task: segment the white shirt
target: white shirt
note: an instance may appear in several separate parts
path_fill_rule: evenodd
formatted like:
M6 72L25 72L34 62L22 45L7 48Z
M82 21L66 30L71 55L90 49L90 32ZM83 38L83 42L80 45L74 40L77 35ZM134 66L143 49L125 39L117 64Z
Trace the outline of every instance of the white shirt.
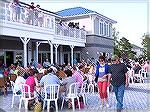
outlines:
M21 90L21 85L19 84L23 84L27 81L21 76L18 76L16 80L15 79L15 84L16 86L14 88L16 92L20 90Z

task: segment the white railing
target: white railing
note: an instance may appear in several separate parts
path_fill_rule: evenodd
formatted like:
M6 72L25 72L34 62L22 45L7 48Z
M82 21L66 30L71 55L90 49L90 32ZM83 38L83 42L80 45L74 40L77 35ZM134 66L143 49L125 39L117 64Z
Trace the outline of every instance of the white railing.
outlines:
M60 23L55 23L55 34L58 35L70 37L72 37L84 39L86 38L86 31L82 29L73 28L63 25L58 24Z
M62 26L58 23L55 22L55 17L47 12L40 10L33 9L29 9L29 6L23 5L25 4L18 5L14 5L14 3L11 3L1 2L0 7L0 20L21 23L34 26L47 28L53 30L55 30L55 34L57 35L71 37L84 39L86 38L86 34L85 30L73 28L71 28L67 26Z
M29 9L28 7L30 6L26 6L22 4L20 5L15 5L12 3L1 2L0 7L0 19L2 20L16 22L22 23L30 25L38 26L39 27L43 27L51 29L55 30L54 29L54 25L55 21L54 22L55 17L43 11L38 10L40 11Z

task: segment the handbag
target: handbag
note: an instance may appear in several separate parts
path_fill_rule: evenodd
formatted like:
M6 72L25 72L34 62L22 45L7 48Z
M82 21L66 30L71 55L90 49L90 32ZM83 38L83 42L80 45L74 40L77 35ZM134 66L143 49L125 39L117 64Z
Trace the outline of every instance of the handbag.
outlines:
M33 111L36 112L42 112L43 106L43 104L44 98L41 96L42 95L37 92L38 98L37 96L37 100L35 104L34 109Z

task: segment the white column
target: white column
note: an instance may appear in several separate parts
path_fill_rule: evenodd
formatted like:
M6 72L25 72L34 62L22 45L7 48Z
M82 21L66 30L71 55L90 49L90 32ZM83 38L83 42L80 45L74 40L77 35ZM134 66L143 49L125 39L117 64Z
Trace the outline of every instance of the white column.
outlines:
M55 49L55 63L57 63L57 49L59 45L60 44L56 44L54 45Z
M63 52L62 54L63 50L63 46L61 44L60 49L60 63L62 66L63 62Z
M24 54L24 67L27 67L27 43L29 42L30 38L24 37L20 37L20 38L24 45L23 44Z
M30 40L28 43L28 62L29 64L32 58L32 42Z
M36 42L36 47L35 56L36 54L35 59L37 63L38 61L38 48L41 43L42 42Z
M73 67L73 52L74 46L72 45L70 45L71 51L71 64Z
M53 64L53 45L51 41L49 39L48 42L50 46L51 58L51 64Z
M14 63L16 63L16 51L13 51L13 53Z

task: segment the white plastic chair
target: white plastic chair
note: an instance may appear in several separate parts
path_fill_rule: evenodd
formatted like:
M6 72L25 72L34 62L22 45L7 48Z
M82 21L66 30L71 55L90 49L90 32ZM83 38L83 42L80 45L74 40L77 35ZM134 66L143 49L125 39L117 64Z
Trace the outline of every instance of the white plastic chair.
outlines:
M134 82L134 70L132 69L128 71L128 77L129 81L128 79L129 82L129 84L131 79L131 84L135 83Z
M45 95L43 108L44 110L45 105L45 101L47 101L47 112L49 112L50 104L51 101L55 101L56 112L58 111L58 107L57 103L59 92L60 85L56 84L50 84L52 85L48 85L44 86L44 89Z
M143 76L144 79L147 79L147 73L149 73L142 68L140 72L138 72L142 75L140 76Z
M84 105L86 105L86 98L85 96L86 92L85 91L87 83L86 81L82 84L81 88L79 88L78 96L80 96L78 97L82 96Z
M19 85L15 85L15 83L13 81L9 81L11 82L12 92L13 90L12 103L11 108L13 108L14 100L15 97L19 97L19 100L21 98L21 94L17 94L16 91L17 93L16 89L17 88L15 87Z
M80 111L80 104L78 95L77 91L78 89L78 85L80 84L76 83L72 83L69 87L69 92L66 97L65 95L63 98L61 109L62 110L65 98L66 99L71 99L72 102L72 106L74 112L75 110L74 99L77 98L79 109Z
M144 77L142 75L142 69L141 71L140 69L138 74L134 74L137 78L137 79L141 84L143 82L144 84Z
M88 87L88 93L90 93L94 94L94 84L89 84Z
M21 92L21 96L20 100L19 109L20 111L21 107L22 101L24 101L25 109L28 109L28 101L34 99L34 97L30 95L32 94L30 91L30 86L26 84L21 84L22 87ZM26 89L28 91L25 91L25 87Z

